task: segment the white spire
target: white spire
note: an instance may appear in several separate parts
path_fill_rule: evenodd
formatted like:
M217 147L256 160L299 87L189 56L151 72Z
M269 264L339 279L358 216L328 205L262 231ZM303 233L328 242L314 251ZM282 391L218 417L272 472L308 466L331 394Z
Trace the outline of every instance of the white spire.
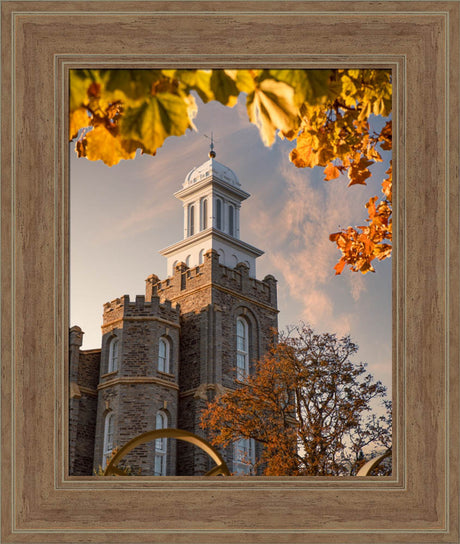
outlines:
M250 276L255 277L255 259L264 252L240 240L240 213L241 203L251 195L242 189L236 175L231 169L215 160L214 139L211 132L209 159L199 166L194 168L187 174L181 189L173 194L183 202L184 216L184 236L183 240L159 252L168 258L168 275L172 275L176 262L185 262L190 268L201 265L204 253L210 249L216 250L220 256L220 262L233 269L240 262L246 263L250 271Z
M212 159L216 157L216 153L214 149L214 143L213 136L213 132L211 132L210 143L210 150L208 156ZM207 138L210 138L206 135L203 135Z

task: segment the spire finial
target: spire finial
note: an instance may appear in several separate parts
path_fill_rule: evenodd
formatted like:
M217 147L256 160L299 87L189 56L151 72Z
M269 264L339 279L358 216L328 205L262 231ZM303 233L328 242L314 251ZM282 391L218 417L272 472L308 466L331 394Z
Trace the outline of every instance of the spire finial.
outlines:
M210 138L208 137L210 136L204 135L206 138L210 139L210 147L209 156L210 158L214 158L216 157L216 153L214 149L214 143L213 136L213 132L211 132L211 136Z

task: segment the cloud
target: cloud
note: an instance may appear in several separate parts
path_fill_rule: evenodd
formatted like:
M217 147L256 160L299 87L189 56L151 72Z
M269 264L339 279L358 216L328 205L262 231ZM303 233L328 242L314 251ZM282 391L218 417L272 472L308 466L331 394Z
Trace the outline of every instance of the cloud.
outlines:
M347 279L349 283L352 296L354 301L357 302L360 298L361 294L366 291L365 279L363 275L359 273L352 273L347 275Z
M297 169L286 160L282 160L277 179L277 197L272 199L269 206L253 215L250 224L251 231L259 240L262 247L265 240L271 244L267 251L267 260L274 273L287 287L290 297L301 305L300 314L302 319L314 326L335 332L341 335L349 333L353 322L353 315L349 307L346 311L337 295L338 286L344 286L344 279L335 277L333 268L339 257L336 247L329 241L329 234L338 230L340 226L353 223L360 212L361 202L342 180L327 183L315 172ZM352 296L355 302L366 288L362 278L353 278L346 280L350 287Z
M177 202L160 201L157 199L144 202L135 209L130 212L126 217L122 218L109 227L103 230L100 234L100 241L120 240L135 237L148 231L153 231L158 224L176 211L177 206Z

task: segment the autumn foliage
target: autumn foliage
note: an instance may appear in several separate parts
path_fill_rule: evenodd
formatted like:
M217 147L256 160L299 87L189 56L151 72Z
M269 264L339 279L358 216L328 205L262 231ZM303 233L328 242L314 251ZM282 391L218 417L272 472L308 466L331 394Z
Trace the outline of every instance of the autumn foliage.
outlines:
M348 178L348 185L365 185L371 176L370 166L382 160L381 151L391 150L392 128L390 119L378 133L372 132L369 121L372 115L387 117L391 114L391 72L387 70L273 70L263 69L241 70L70 70L70 139L76 138L77 155L92 160L101 160L110 167L121 160L134 158L137 150L154 156L167 137L183 135L187 129L195 129L193 121L197 110L195 94L205 103L215 100L226 106L234 107L240 94L245 93L248 119L257 126L264 145L271 146L277 136L297 142L290 154L291 163L300 168L324 167L325 180L330 181L342 176ZM351 270L365 273L374 270L372 261L385 259L391 255L391 213L392 173L390 168L382 185L382 198L374 197L366 204L368 216L366 225L344 229L330 236L343 255L334 268L339 275L347 264Z
M118 452L120 449L120 447L115 447L112 451L110 455L106 460L104 468L102 465L98 465L98 468L93 470L94 475L99 476L104 476L104 473L107 468L109 464ZM141 476L141 469L134 469L131 465L127 464L123 461L118 464L117 468L123 472L127 476Z
M339 339L333 334L316 334L309 326L303 325L292 329L273 346L262 360L256 363L255 372L239 383L238 388L227 392L210 403L202 415L201 426L210 432L213 445L224 447L241 438L253 439L263 445L262 457L256 461L255 470L267 475L297 475L322 476L355 474L364 461L363 454L391 446L391 404L385 397L385 387L366 372L366 365L349 360L359 349L348 336ZM384 415L376 416L372 411L371 402L380 401L385 407Z

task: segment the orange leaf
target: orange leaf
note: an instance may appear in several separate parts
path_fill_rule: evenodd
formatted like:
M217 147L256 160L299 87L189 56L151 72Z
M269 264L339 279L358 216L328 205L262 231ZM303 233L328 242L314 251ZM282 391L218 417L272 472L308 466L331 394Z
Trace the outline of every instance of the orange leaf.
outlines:
M335 275L340 275L346 263L344 259L342 257L334 267L335 271L336 269Z
M326 175L325 180L328 181L338 178L340 174L340 170L331 162L330 161L324 170L324 174Z

